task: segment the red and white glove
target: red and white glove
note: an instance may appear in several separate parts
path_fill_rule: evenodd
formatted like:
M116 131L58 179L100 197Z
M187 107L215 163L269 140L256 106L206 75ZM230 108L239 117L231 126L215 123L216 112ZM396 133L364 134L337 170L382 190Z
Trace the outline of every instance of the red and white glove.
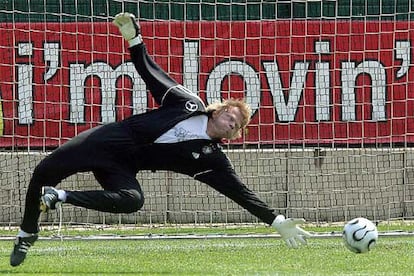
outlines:
M282 215L278 215L273 222L272 225L278 232L283 240L285 241L288 247L294 248L298 248L298 240L301 244L306 245L307 243L306 238L311 237L310 233L300 228L298 225L304 223L305 221L302 217L301 219L287 218L287 219Z

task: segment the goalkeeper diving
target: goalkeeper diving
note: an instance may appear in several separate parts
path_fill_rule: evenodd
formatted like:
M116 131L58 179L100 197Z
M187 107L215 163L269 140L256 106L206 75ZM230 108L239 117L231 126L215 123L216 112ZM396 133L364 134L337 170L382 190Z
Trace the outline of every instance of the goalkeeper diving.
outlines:
M113 22L128 43L131 60L160 108L148 112L134 115L121 121L103 125L84 131L52 152L35 167L27 190L24 213L10 258L10 265L18 267L25 259L28 251L38 238L39 228L38 224L40 213L55 209L57 204L69 204L99 211L114 213L131 213L140 210L144 203L144 194L135 176L142 170L165 170L184 174L208 185L235 202L265 223L275 228L288 246L296 248L301 244L306 244L306 239L310 234L297 226L305 220L288 218L278 214L242 182L221 147L223 139L229 140L239 138L247 125L251 116L251 108L241 99L229 99L206 106L200 98L167 75L149 56L138 23L131 13L121 13L116 16ZM103 189L86 191L64 190L55 187L64 179L79 172L91 172Z

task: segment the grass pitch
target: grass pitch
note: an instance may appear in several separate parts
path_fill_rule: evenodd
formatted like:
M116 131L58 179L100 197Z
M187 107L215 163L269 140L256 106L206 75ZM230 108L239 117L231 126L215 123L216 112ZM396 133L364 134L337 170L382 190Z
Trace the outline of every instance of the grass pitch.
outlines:
M347 250L339 237L331 238L318 238L310 239L308 246L297 249L290 249L286 247L283 241L277 238L228 238L196 239L149 239L127 240L40 240L31 248L27 258L21 266L13 268L9 264L9 257L12 247L12 241L0 241L0 275L7 275L414 275L413 257L414 253L414 238L410 237L380 237L376 248L367 254L354 254Z

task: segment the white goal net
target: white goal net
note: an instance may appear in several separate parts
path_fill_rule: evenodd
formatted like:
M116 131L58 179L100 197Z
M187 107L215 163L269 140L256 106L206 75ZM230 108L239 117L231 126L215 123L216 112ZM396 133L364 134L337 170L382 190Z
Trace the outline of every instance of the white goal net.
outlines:
M380 220L412 219L414 215L414 88L412 41L414 28L411 20L413 1L218 1L148 1L74 0L68 1L21 0L1 2L0 7L0 76L0 224L17 226L21 220L26 189L35 166L45 155L75 135L94 126L118 120L157 107L130 61L127 45L111 22L115 14L126 11L136 14L141 21L142 32L150 55L173 77L208 103L228 97L245 98L255 112L243 138L223 146L236 170L246 184L279 213L317 223L344 221L359 216ZM209 187L190 178L169 172L145 172L137 174L146 198L145 206L135 214L109 214L63 205L63 222L69 224L149 224L260 223L255 217ZM100 188L91 173L82 173L70 177L60 184L61 188L83 190ZM58 215L52 212L42 218L44 224L56 221Z

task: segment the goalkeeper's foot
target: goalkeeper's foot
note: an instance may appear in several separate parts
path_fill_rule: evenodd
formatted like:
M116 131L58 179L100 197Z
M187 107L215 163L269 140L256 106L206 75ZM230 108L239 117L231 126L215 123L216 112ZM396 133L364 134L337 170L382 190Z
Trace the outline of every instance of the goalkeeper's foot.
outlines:
M113 21L114 25L118 27L120 32L126 41L127 40L129 43L130 47L134 46L138 44L142 43L141 31L139 25L136 21L136 19L134 15L126 12L127 13L120 13L116 15L114 20Z
M42 212L46 212L50 210L56 209L56 204L60 201L58 196L58 192L55 188L46 186L42 188L42 194L40 198L40 209Z
M26 237L17 237L15 241L13 250L10 256L10 265L13 266L17 266L21 264L24 260L26 256L28 250L34 243L38 238L38 234L33 234L32 236Z

